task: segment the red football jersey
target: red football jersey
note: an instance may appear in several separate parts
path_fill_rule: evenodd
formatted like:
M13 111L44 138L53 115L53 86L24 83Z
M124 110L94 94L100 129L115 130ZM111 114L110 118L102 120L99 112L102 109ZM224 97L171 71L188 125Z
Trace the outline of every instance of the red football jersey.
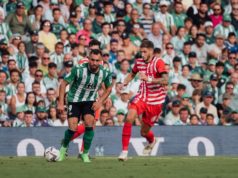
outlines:
M156 105L164 103L166 95L166 91L165 91L164 87L159 84L146 82L147 81L142 81L140 85L138 93L136 96L138 98L150 105ZM147 77L158 78L159 78L160 74L164 72L167 72L165 68L165 64L162 59L156 57L152 57L154 58L148 63L144 63L146 62L141 58L137 59L135 62L135 64L132 70L132 72L136 74L136 73L141 72L145 73Z

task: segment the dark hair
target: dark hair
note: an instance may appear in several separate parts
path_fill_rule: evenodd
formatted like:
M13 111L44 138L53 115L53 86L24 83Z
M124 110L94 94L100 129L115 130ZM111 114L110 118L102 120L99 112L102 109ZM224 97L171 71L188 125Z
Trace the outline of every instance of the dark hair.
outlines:
M154 48L154 53L159 53L160 54L161 53L161 49L159 48Z
M24 112L24 114L28 114L33 115L33 112L30 110L28 110Z
M26 95L25 103L27 106L28 102L28 98L30 94L33 94L35 98L35 103L34 101L33 106L36 106L36 95L32 92L28 92Z
M154 49L154 45L153 42L152 42L149 40L145 40L141 42L143 43L140 45L140 48L147 48Z
M199 116L196 114L192 114L191 116L190 114L189 120L190 120L194 117L196 117L199 121Z
M102 28L107 25L110 27L110 23L106 22L105 22L101 24L101 28Z
M55 8L53 9L53 13L54 15L55 11L60 11L60 9L59 8Z
M65 45L61 42L57 42L55 45L55 47L59 45L63 46Z
M29 63L29 68L37 68L37 66L38 66L36 61L32 61L30 62Z
M178 90L186 90L186 86L182 84L178 84L177 89Z
M206 118L210 116L211 117L214 119L214 115L210 113L209 112L206 116Z
M94 39L89 42L89 47L95 46L99 46L99 48L101 44L98 40Z
M184 107L179 110L179 114L184 111L185 111L189 112L187 113L190 114L189 110L185 107Z
M19 70L17 69L13 69L10 71L10 75L11 77L12 73L18 73L19 76L21 76L21 74Z
M94 49L90 51L90 55L95 54L96 55L100 55L101 57L102 53L101 50L97 49Z
M104 109L100 112L100 116L101 115L105 113L108 113L109 115L109 111L105 109Z
M48 20L43 20L40 27L40 30L44 30L43 29L44 24L48 22L49 24L50 22L50 32L52 29L52 25L50 21Z

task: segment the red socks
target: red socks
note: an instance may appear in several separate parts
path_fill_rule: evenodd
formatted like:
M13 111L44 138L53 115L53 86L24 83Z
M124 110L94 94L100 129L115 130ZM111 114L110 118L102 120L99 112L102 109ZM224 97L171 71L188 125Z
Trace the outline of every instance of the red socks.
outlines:
M123 128L122 135L122 150L127 151L128 149L130 139L131 135L132 125L131 123L125 123Z
M81 134L85 132L85 126L83 124L79 124L81 125L78 125L77 130L74 134L72 138L70 139L73 140L81 135Z
M152 143L154 140L155 139L154 136L153 132L150 130L145 137L149 143Z

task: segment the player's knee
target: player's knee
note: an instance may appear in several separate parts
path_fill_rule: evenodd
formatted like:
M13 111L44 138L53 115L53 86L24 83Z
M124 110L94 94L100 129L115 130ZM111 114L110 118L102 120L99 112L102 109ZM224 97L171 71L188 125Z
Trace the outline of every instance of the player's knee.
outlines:
M127 115L125 122L133 124L132 123L134 122L134 118L129 115Z
M142 137L146 137L147 134L148 133L142 130L141 131L140 133Z

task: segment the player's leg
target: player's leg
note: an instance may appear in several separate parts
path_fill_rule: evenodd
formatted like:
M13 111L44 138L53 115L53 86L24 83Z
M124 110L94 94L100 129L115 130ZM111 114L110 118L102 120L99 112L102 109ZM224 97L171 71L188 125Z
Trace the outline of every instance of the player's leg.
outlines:
M146 138L147 142L148 140L148 145L146 146L145 147L143 151L143 154L146 155L150 155L151 152L156 142L156 139L155 139L153 131L151 129L151 125L147 124L142 121L141 130L141 136Z
M148 156L149 155L150 155L152 150L155 145L157 140L156 139L152 130L151 131L151 127L155 124L154 123L158 121L160 115L162 110L162 105L147 105L146 110L142 118L141 135L146 138L147 142L148 140L148 145L144 147L143 154Z
M135 120L135 119L137 115L137 110L133 108L132 108L130 109L129 110L123 127L122 134L122 151L118 158L120 161L124 161L127 160L128 152L128 148L131 136L132 129L132 125Z
M65 159L66 154L68 146L74 134L77 129L78 123L78 118L80 114L80 110L78 108L79 103L69 103L68 106L68 124L69 128L65 131L64 138L62 142L62 145L60 149L60 156L59 161L61 161Z
M93 130L94 122L94 116L90 114L85 114L84 116L85 132L83 137L84 149L83 154L81 156L83 161L86 162L90 162L88 155L89 150L91 146L92 141L94 136L94 128Z
M77 130L76 131L71 139L71 141L78 137L85 132L85 128L84 124L81 124L77 126Z
M59 161L63 161L65 158L66 152L69 144L74 134L77 129L78 119L77 117L72 117L68 119L68 123L69 127L65 132L63 142L62 140L62 145L60 149L60 156Z

